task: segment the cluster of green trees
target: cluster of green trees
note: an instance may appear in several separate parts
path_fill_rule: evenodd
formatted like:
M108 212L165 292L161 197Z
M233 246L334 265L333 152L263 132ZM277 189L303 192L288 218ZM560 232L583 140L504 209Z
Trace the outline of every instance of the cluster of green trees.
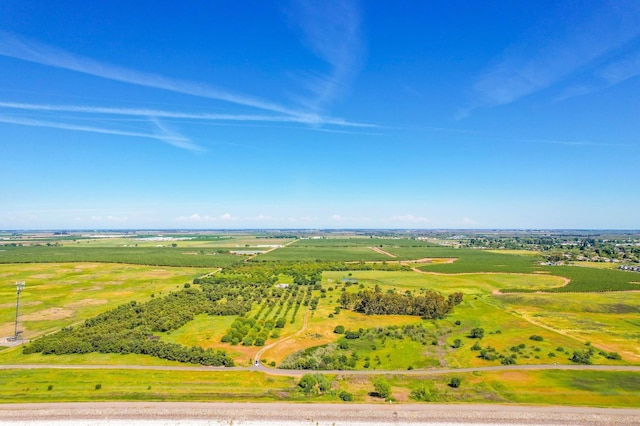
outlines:
M277 290L274 285L278 277L266 276L262 274L214 274L206 277L194 280L194 284L200 284L202 291L211 302L215 302L214 306L208 311L212 315L243 315L249 312L252 308L254 303L260 303L265 298L273 297L278 294Z
M194 315L207 312L212 304L200 290L188 288L178 292L170 293L167 297L155 299L143 304L138 304L133 301L87 320L81 326L67 327L56 333L39 338L23 348L23 353L27 354L39 352L45 354L72 354L98 352L127 354L132 353L149 355L164 359L196 364L222 366L233 366L233 360L223 351L215 351L198 347L189 347L160 341L155 333L174 330L193 319Z
M232 324L228 332L222 337L221 342L236 345L240 343L245 346L249 346L253 345L258 346L263 346L268 338L270 331L276 327L276 323L273 319L265 320L258 320L251 318L238 317Z
M438 293L431 291L426 291L423 295L415 296L410 293L403 294L392 291L384 293L377 287L373 290L366 289L356 293L343 292L340 299L340 303L342 308L371 315L412 315L419 316L426 319L441 319L453 309L453 307L461 302L463 297L462 293L458 292L450 294L446 299Z
M335 326L334 333L344 335L337 342L305 349L291 354L284 359L279 368L311 370L349 370L354 369L360 364L364 368L368 368L377 361L376 365L380 365L381 361L378 356L370 358L371 352L379 348L384 348L388 340L394 341L406 339L425 345L429 344L438 345L438 337L435 331L429 330L421 324L410 324L412 325L398 326L378 327L367 329L347 330L341 325Z
M331 343L326 345L306 349L287 356L280 365L279 368L287 369L306 370L344 370L355 369L358 358L354 351L350 356L347 352L340 350L340 345L335 343Z
M320 374L306 374L301 377L298 386L303 393L307 395L320 395L325 393L331 390L332 384L332 380L328 377L324 375Z
M299 277L300 283L313 284L320 281L321 275L323 271L366 271L370 270L391 271L410 271L411 267L397 263L387 263L383 262L379 263L352 262L322 261L305 262L299 261L277 261L279 262L261 261L259 257L248 262L223 268L222 273L225 274L231 272L253 274L261 272L267 275L277 275L282 274L294 277Z

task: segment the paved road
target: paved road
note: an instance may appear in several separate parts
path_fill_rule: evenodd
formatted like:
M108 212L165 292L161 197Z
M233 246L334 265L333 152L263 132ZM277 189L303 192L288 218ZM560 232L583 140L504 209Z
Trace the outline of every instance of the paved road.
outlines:
M247 367L221 367L195 366L155 366L133 365L71 365L49 364L31 364L29 365L0 365L0 370L19 369L79 369L94 370L98 369L119 370L151 370L174 371L258 371L273 375L300 376L310 372L325 374L356 375L425 375L493 371L563 370L613 371L640 372L640 366L585 365L520 365L475 367L465 368L445 368L417 370L397 370L393 371L387 370L294 370L269 368L262 365Z

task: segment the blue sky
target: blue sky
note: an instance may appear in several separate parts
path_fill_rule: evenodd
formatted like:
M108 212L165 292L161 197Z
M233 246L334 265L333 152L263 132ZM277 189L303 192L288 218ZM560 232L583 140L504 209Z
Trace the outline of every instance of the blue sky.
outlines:
M5 0L0 17L0 229L216 228L640 228L640 3L636 1L435 1L431 2L193 1L179 5L166 1L113 1L108 2Z

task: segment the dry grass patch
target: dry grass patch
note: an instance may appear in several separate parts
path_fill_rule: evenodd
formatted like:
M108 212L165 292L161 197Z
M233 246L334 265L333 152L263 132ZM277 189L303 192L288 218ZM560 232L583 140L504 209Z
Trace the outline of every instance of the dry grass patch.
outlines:
M78 301L69 303L66 307L73 308L79 308L87 306L91 306L107 304L109 300L103 299L83 299Z
M73 310L64 308L54 308L56 307L34 312L26 315L21 315L21 320L25 322L46 320L50 320L68 318L72 317L74 312Z

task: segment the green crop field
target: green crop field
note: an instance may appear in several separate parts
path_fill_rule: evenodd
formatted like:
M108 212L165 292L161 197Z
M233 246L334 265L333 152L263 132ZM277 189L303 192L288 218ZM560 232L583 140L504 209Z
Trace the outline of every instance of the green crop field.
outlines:
M44 263L67 262L97 262L186 267L199 267L210 268L228 266L243 260L240 256L218 253L214 250L198 250L190 248L172 247L112 247L94 246L90 244L55 247L51 246L4 247L0 253L0 263Z
M391 259L389 256L378 253L367 247L359 246L298 246L296 243L286 247L277 249L271 252L255 257L259 261L317 261L387 261Z
M300 239L295 242L295 246L300 247L379 247L383 248L391 246L398 247L428 246L429 244L422 241L406 238L390 238L368 237L361 236L359 237L341 237L319 238L310 238Z

